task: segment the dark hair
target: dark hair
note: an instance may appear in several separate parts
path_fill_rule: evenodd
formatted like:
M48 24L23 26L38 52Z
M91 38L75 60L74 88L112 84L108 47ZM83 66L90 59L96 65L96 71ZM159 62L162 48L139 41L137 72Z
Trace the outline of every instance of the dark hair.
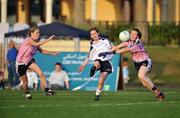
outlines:
M137 34L140 40L142 36L142 35L139 29L135 28L131 30L134 31L135 31L139 34Z
M35 30L39 30L39 28L35 26L31 27L28 31L27 36L31 36L31 33L35 32Z
M89 31L89 35L91 31L94 30L98 33L99 33L99 30L95 27L91 28Z
M58 66L62 67L61 63L58 62L54 65L60 65Z

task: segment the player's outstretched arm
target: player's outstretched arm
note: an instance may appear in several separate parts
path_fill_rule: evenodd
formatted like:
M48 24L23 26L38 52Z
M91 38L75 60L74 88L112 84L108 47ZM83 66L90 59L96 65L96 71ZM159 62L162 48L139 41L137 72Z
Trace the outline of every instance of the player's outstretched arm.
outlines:
M38 51L44 54L56 55L60 53L60 52L55 51L51 51L45 50L39 47L38 46Z
M42 45L48 42L54 38L54 35L51 36L47 39L39 42L33 41L35 40L30 40L30 44L34 46L38 46L37 47Z
M130 51L130 48L126 47L127 48L122 48L115 51L112 51L112 50L109 52L103 52L98 55L99 57L103 57L103 58L107 56L107 55L116 54L116 53L120 54Z
M127 52L131 51L130 50L130 48L126 47L127 48L122 48L116 51L116 53L121 54Z
M124 47L124 45L122 43L116 46L113 46L110 51L112 52Z
M87 56L87 57L83 63L79 68L79 72L82 72L87 64L89 63L89 56Z

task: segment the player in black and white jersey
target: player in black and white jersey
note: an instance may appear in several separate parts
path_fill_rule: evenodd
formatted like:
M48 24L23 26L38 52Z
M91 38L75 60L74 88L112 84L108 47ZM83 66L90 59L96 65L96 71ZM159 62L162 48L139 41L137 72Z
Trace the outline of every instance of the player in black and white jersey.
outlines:
M107 38L103 38L99 37L99 32L97 28L91 28L89 31L90 37L92 40L90 44L92 44L91 45L88 57L85 59L84 63L80 66L79 71L79 72L83 71L85 66L88 64L89 60L94 60L94 64L90 71L90 76L92 77L95 73L95 71L100 70L100 75L97 89L95 95L95 100L99 100L100 96L100 94L102 91L103 86L107 76L111 73L113 69L112 65L110 61L112 59L113 55L108 55L104 57L99 57L98 55L103 52L108 51L112 48L112 44Z

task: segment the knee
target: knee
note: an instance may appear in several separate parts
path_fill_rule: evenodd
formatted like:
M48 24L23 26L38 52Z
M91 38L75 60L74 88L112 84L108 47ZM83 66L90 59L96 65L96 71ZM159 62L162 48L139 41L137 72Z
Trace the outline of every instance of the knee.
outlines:
M138 74L138 77L141 82L142 79L142 82L145 78L145 76L141 74Z
M146 83L141 81L141 82L144 87L147 87L147 84Z
M29 83L28 82L27 80L23 80L22 83L23 86L25 86Z
M147 85L145 82L145 76L143 75L138 75L139 81L141 82L144 87L148 86Z
M46 76L42 73L44 72L41 72L37 74L40 76L38 77L42 78Z

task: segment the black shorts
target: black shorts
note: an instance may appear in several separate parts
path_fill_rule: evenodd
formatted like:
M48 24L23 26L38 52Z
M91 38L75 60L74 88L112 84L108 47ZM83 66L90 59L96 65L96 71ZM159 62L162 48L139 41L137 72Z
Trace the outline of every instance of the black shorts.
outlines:
M100 70L100 72L108 72L108 74L112 73L112 65L110 61L109 60L103 61L100 60L100 59L96 59L98 60L94 60L99 62L101 67L97 70Z
M146 59L148 60L145 60L141 62L134 62L135 67L138 72L140 68L142 66L143 66L147 67L149 72L152 68L152 63L151 59Z
M32 59L29 63L25 65L25 64L20 65L16 65L16 71L19 77L20 76L26 75L27 70L32 63L35 63L35 59Z

